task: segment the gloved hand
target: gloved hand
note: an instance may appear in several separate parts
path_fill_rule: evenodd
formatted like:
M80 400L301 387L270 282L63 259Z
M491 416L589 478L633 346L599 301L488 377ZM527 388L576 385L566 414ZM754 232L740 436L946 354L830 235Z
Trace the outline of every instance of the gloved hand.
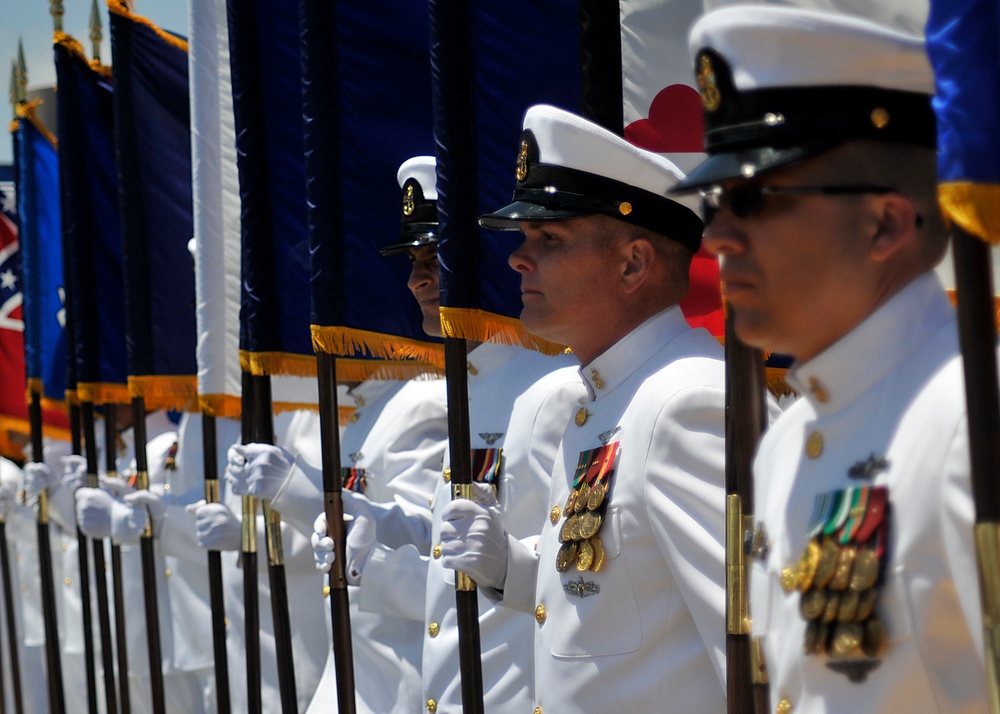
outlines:
M127 480L130 475L128 472L119 472L117 476L112 478L105 475L99 475L99 483L101 488L117 498L122 498L126 495L135 491L135 487L130 485Z
M55 476L52 472L48 465L43 462L29 462L24 467L25 481L24 488L28 496L36 496L46 489L53 490L59 486L61 478Z
M61 482L62 486L67 488L72 491L84 486L87 473L87 462L85 457L81 455L72 454L61 457L61 462L63 466L63 472Z
M112 538L123 541L137 539L144 531L150 518L152 518L153 536L158 538L163 526L163 518L166 512L166 505L163 500L161 486L155 485L148 490L134 490L124 496L124 502L131 510L130 516L124 520L112 522Z
M110 537L112 533L112 523L116 521L123 521L131 515L132 509L102 489L88 488L84 487L77 490L75 494L76 502L76 515L77 523L81 531L90 538L101 539Z
M442 566L467 573L481 586L503 589L506 578L508 549L507 539L499 508L492 486L485 484L475 484L474 493L476 500L458 499L451 501L442 512L441 541Z
M229 463L226 469L226 476L232 488L233 493L237 495L251 495L260 499L273 499L288 476L294 463L294 457L285 449L279 446L261 443L253 443L245 445L232 445L227 453Z
M347 525L346 548L346 579L350 585L359 585L364 568L374 547L376 538L376 529L375 520L370 508L361 499L346 499L343 503ZM327 574L336 558L333 539L328 535L326 513L319 514L314 524L314 532L311 538L317 570Z
M186 511L194 515L196 519L196 534L199 546L207 550L230 551L239 551L242 544L242 522L228 507L221 503L208 503L203 499L187 506Z

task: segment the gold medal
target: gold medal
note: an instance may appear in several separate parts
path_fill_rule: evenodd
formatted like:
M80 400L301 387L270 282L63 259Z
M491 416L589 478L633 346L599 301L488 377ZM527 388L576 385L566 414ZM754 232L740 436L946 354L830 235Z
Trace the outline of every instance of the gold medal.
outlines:
M596 511L602 504L605 496L606 490L605 486L601 483L596 483L591 489L588 496L587 507L590 511Z
M593 562L594 554L594 550L591 544L588 540L585 540L580 543L576 561L576 569L582 572L589 569Z
M580 534L582 538L589 539L599 532L602 522L602 518L599 513L591 511L586 513L581 516L581 523Z
M857 619L858 609L860 601L860 594L856 591L847 590L840 593L840 601L836 619L840 622L852 622Z
M823 623L831 623L837 620L837 616L839 611L839 607L841 598L839 593L835 591L827 591L828 595L822 618Z
M860 593L858 609L855 619L858 621L863 621L870 617L873 611L874 605L877 598L878 590L872 589Z
M826 590L814 589L801 596L800 608L802 616L808 621L817 620L825 611L828 596Z
M797 572L795 568L789 565L784 567L781 573L781 586L785 592L791 592L795 590L797 585Z
M829 584L829 588L833 590L842 591L847 589L850 583L852 570L856 559L857 551L853 545L846 545L839 549L835 573Z
M821 551L821 547L814 541L810 541L802 555L799 561L797 571L797 585L799 590L804 593L808 591L812 586L815 574L818 568Z
M567 517L567 518L574 513L575 503L579 495L579 490L575 489L570 491L570 493L565 504L564 511Z
M574 540L572 533L572 529L575 522L575 516L569 516L563 523L560 533L560 542L565 543Z
M590 488L585 482L579 488L579 492L574 504L574 512L579 514L587 510Z
M582 539L581 529L582 525L582 519L580 515L574 515L572 518L572 524L570 530L570 535L573 541L578 541Z
M865 629L860 625L856 623L840 623L835 628L830 652L831 656L838 657L847 657L857 652L860 647Z
M877 657L882 651L887 639L887 635L885 627L880 618L876 616L869 619L864 626L864 634L862 644L862 651L869 657Z
M825 537L822 542L819 560L814 579L813 587L820 588L825 588L835 574L840 548L835 540L830 537Z
M879 566L878 557L874 549L870 547L863 547L857 554L854 563L853 571L850 582L850 589L858 591L862 591L870 589L878 579L879 571Z
M576 558L577 552L577 544L574 542L563 543L557 555L556 560L556 568L558 572L563 572L567 570Z
M593 551L593 559L590 566L590 570L594 572L599 572L604 563L605 559L605 553L602 542L598 536L594 536L590 541Z

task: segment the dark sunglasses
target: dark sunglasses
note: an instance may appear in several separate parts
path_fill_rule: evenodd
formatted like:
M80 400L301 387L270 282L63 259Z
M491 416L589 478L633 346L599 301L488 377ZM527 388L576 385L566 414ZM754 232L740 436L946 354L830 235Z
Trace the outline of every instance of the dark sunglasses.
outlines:
M701 191L703 219L709 224L717 211L725 206L736 218L747 219L759 214L765 209L768 195L841 195L884 194L896 191L893 187L874 185L802 186L776 186L757 184L743 184L729 189L716 185Z

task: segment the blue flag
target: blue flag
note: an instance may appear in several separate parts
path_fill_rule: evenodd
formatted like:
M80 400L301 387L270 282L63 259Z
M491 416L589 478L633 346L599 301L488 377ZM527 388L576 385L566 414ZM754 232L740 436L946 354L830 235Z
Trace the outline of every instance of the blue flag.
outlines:
M932 0L927 27L927 52L935 71L937 91L933 101L938 124L939 201L946 216L968 232L996 244L1000 239L1000 5L994 0Z
M23 310L25 334L25 366L29 386L50 400L62 401L65 397L67 366L67 340L64 328L65 322L61 219L59 184L60 165L54 137L35 115L34 104L18 106L18 207L23 278Z
M187 246L193 235L191 151L188 85L187 42L161 30L121 5L111 5L111 35L113 59L115 129L120 215L124 254L129 391L132 397L142 396L148 408L197 409L195 289L193 260Z
M478 216L508 202L514 185L517 150L524 112L533 104L546 103L579 113L582 99L578 2L562 0L538 3L477 2L465 4L431 0L433 89L438 170L438 209L442 224L440 245L442 323L446 336L516 343L550 352L561 348L526 333L517 318L522 308L518 275L508 267L507 258L520 242L520 234L480 230L476 222ZM539 63L539 48L544 48L544 61ZM454 14L461 9L468 11L464 16Z
M65 212L64 243L69 291L67 301L71 315L77 391L82 402L130 404L127 386L123 260L118 211L118 192L113 139L113 101L109 67L93 68L88 64L78 43L66 35L58 35L55 48L59 102L57 107L62 168L62 203Z
M315 350L340 355L362 352L388 359L415 358L444 364L439 341L422 333L419 308L406 286L410 266L404 255L386 258L378 251L399 238L401 209L396 170L409 157L434 153L427 4L423 2L394 3L387 0L359 3L307 0L300 5L303 15L300 19L305 129L306 168L312 280L312 333ZM332 42L329 27L337 28Z

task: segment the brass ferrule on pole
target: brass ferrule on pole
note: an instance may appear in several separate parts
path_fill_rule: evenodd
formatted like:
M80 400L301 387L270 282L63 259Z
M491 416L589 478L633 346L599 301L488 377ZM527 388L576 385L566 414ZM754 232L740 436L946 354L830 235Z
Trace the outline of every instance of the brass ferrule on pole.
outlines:
M990 710L995 714L1000 712L1000 524L991 522L975 524L975 538L982 613L982 621Z
M476 582L466 573L462 571L456 571L456 590L462 592L468 592L475 591L477 587ZM452 489L453 499L464 499L473 500L473 487L472 483L452 483Z
M205 499L206 503L218 503L220 500L220 488L218 479L210 479L205 481Z
M746 583L745 539L747 529L742 510L742 500L739 494L728 494L726 505L726 532L727 606L726 617L727 635L746 635L750 632L749 610Z
M136 481L135 486L137 490L148 490L149 486L149 479L147 471L136 471ZM147 509L147 523L141 535L147 538L152 537L153 533L152 526L152 516ZM115 473L111 472L108 476L113 477Z
M268 500L263 500L262 503L265 521L265 532L269 565L284 565L283 548L283 544L281 532L281 518L280 513L272 509Z
M242 513L243 517L242 526L242 541L241 548L242 552L253 553L257 552L256 504L256 499L252 496L242 496Z
M37 518L37 523L42 524L48 524L49 520L49 501L47 489L43 489L39 494L37 502L38 507Z

